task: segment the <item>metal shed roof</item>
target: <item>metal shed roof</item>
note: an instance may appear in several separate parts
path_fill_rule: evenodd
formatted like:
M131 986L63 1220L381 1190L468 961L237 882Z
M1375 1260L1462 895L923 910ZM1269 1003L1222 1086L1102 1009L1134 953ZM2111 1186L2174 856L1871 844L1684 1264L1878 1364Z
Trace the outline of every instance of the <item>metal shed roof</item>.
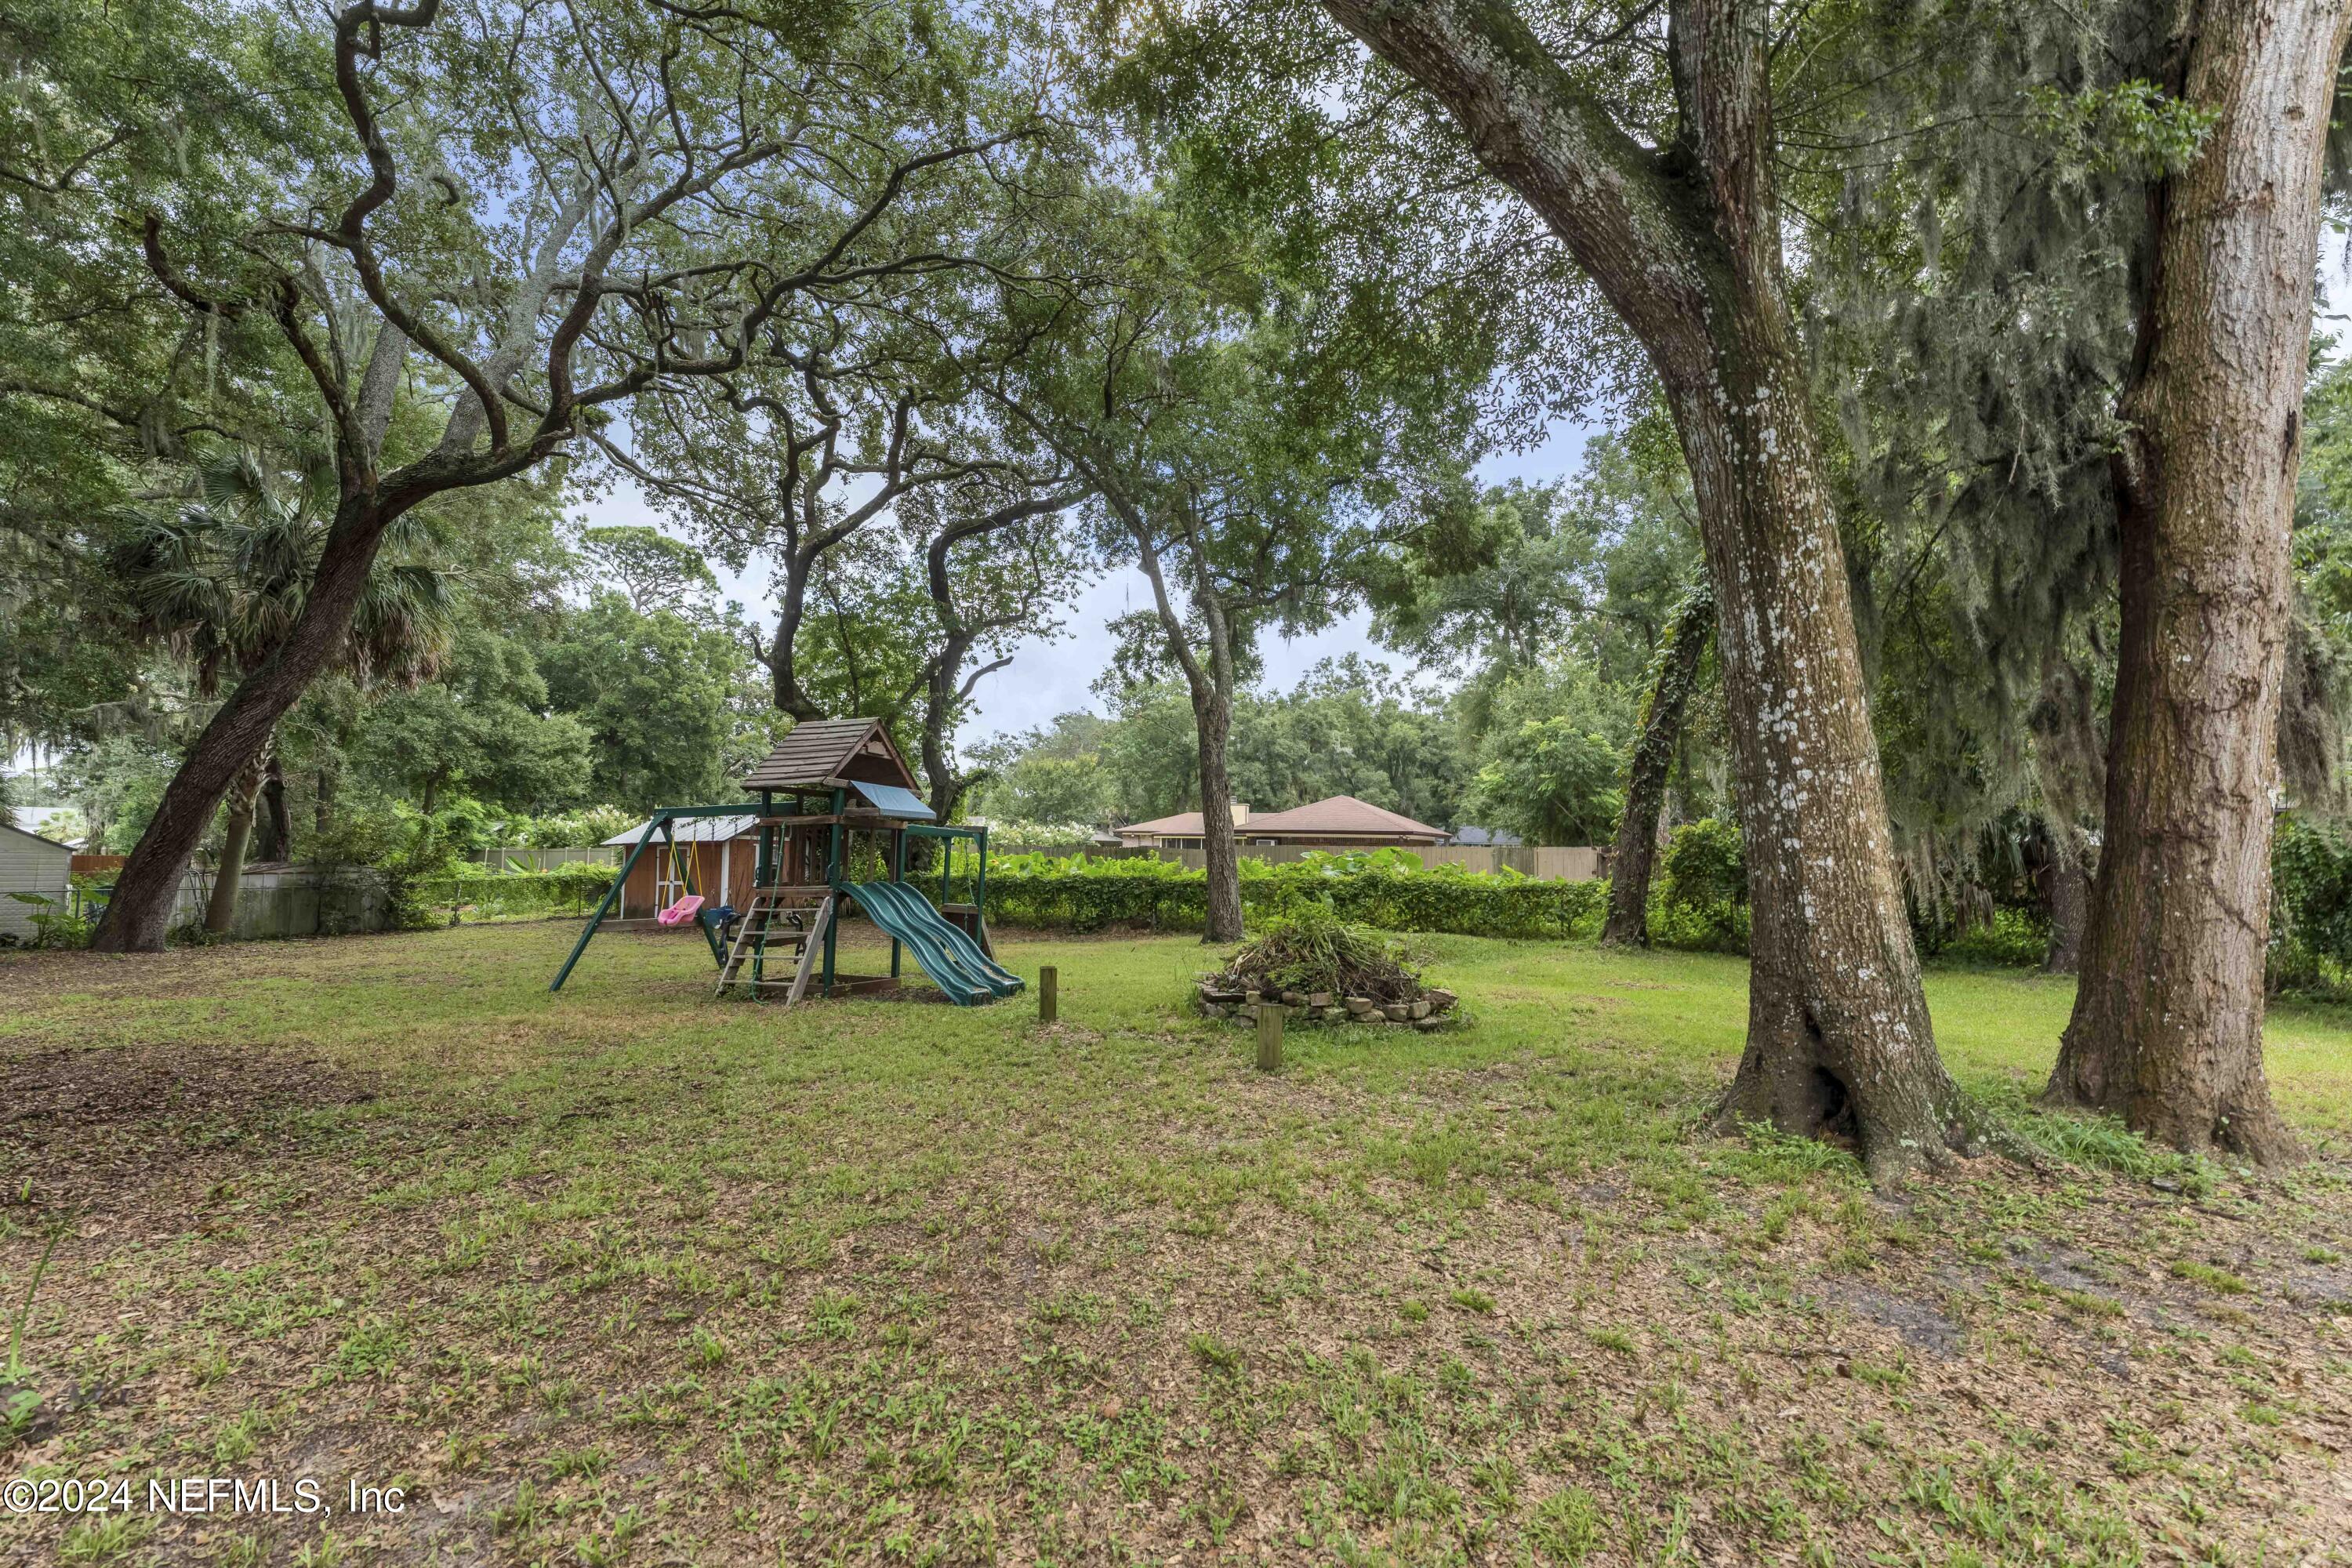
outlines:
M749 815L740 816L678 819L672 824L676 838L682 842L721 842L751 837L755 829L757 818ZM604 847L626 847L635 845L643 836L651 819L647 819L601 842Z
M70 858L73 852L72 846L17 826L12 822L0 821L0 829L5 829L8 833L27 840Z

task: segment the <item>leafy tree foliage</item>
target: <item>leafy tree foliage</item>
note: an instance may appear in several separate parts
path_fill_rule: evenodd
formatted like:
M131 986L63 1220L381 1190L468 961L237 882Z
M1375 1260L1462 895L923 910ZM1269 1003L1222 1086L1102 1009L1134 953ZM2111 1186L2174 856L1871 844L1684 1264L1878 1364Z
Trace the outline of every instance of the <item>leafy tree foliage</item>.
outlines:
M774 718L751 674L745 628L698 605L694 615L666 608L642 614L618 593L599 590L585 606L564 614L536 656L552 710L577 719L587 729L589 765L583 797L639 810L728 799L737 780L771 745Z
M1609 841L1622 808L1624 760L1631 740L1633 714L1626 690L1606 687L1592 666L1570 656L1561 656L1514 675L1498 691L1482 748L1469 808L1482 826L1505 829L1533 844L1596 845Z

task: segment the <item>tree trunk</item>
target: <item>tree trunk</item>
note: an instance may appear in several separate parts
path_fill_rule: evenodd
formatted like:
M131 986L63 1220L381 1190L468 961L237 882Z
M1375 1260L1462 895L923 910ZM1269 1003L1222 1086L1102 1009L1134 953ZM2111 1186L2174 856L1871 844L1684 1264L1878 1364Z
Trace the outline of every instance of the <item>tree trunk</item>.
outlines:
M2074 829L2063 824L2049 825L2050 858L2043 870L2043 894L2050 922L2050 935L2042 967L2047 973L2074 973L2079 970L2087 914L2090 878L2085 860L2085 849Z
M253 832L261 771L257 763L247 766L229 791L225 840L204 921L206 931L224 935L232 929L245 861Z
M2278 712L2290 608L2289 531L2300 446L2299 414L2307 363L2323 150L2351 7L2345 0L2218 0L2199 9L2179 79L2183 97L2220 116L2193 163L2151 193L2151 264L2134 371L2118 407L2129 431L2114 461L2122 551L2117 682L2110 724L2105 833L2084 946L2082 983L2048 1091L2053 1100L2112 1110L2146 1136L2188 1152L2218 1149L2261 1164L2289 1161L2300 1151L2272 1105L2261 1056Z
M804 561L794 553L786 555L785 567L786 581L779 600L779 625L771 647L770 666L772 699L777 710L801 723L827 717L808 695L797 679L796 652L797 635L804 620L806 592L814 558Z
M1234 691L1238 684L1231 626L1197 528L1187 516L1183 532L1193 609L1200 618L1207 645L1207 665L1190 644L1186 626L1169 593L1155 530L1129 498L1115 489L1104 492L1137 542L1139 563L1153 590L1155 609L1171 653L1184 677L1195 718L1196 748L1202 807L1206 911L1204 944L1238 942L1244 930L1227 759Z
M264 766L259 799L262 809L257 825L258 829L255 858L262 862L285 860L291 856L292 834L282 762L273 745Z
M1245 931L1238 869L1239 859L1226 752L1231 723L1231 699L1212 688L1193 694L1202 796L1206 891L1204 943L1220 944L1241 942Z
M2042 690L2029 719L2048 851L2037 879L2051 921L2051 936L2042 968L2049 973L2074 973L2080 969L2092 878L2097 857L2094 836L2083 827L2105 791L2103 747L2096 695L2090 676L2055 643L2045 656Z
M924 775L929 793L929 802L940 824L950 822L971 782L956 772L949 752L948 723L957 706L953 676L960 671L968 643L951 633L946 647L935 657L925 675L927 695L920 747Z
M1667 785L1690 695L1696 685L1706 644L1713 626L1714 605L1711 594L1702 587L1688 597L1658 651L1653 685L1645 700L1641 733L1629 766L1625 796L1612 861L1608 910L1601 939L1604 945L1647 946L1646 905L1658 847L1658 832Z
M342 500L300 612L281 645L239 685L207 724L167 788L158 809L125 865L90 945L104 952L161 952L177 889L190 859L224 797L287 712L342 646L389 517L377 510L371 497L351 497Z
M1694 489L1718 614L1717 639L1738 767L1738 804L1748 847L1754 923L1748 1043L1717 1124L1761 1121L1799 1136L1849 1131L1873 1179L1888 1182L1964 1144L1964 1104L1937 1055L1895 867L1840 536L1813 426L1810 393L1784 292L1771 131L1769 16L1759 0L1670 0L1668 37L1679 130L1668 147L1646 147L1566 72L1514 8L1486 0L1323 0L1324 7L1374 51L1424 84L1463 124L1480 161L1543 217L1645 348L1675 417Z
M1893 851L1837 528L1821 476L1805 381L1777 300L1726 315L1743 337L1713 377L1672 379L1667 387L1691 469L1719 612L1717 637L1737 762L1736 797L1747 847L1752 912L1750 1010L1746 1048L1717 1120L1725 1129L1757 1121L1793 1134L1850 1133L1873 1179L1888 1180L1964 1144L1962 1101L1937 1055Z

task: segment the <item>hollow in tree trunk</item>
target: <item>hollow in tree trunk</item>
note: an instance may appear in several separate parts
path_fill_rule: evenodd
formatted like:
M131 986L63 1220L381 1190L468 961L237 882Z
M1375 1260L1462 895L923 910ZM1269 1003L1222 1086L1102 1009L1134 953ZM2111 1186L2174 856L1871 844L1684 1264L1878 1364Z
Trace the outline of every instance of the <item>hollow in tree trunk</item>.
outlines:
M2200 7L2175 83L2183 99L2219 116L2191 163L2153 188L2150 266L2135 363L2118 408L2128 431L2114 459L2121 548L2119 658L2110 728L2105 840L2093 889L2077 999L2048 1091L2053 1100L2112 1110L2149 1138L2189 1152L2217 1150L2263 1164L2288 1162L2299 1149L2272 1104L2262 1059L2277 724L2290 611L2289 534L2299 454L2324 145L2352 0L2221 0Z
M1601 939L1605 945L1647 946L1646 907L1657 853L1659 826L1670 774L1690 696L1697 681L1706 645L1713 626L1714 605L1711 593L1702 586L1688 596L1657 652L1652 687L1644 701L1641 732L1628 769L1624 803L1612 853L1607 914Z

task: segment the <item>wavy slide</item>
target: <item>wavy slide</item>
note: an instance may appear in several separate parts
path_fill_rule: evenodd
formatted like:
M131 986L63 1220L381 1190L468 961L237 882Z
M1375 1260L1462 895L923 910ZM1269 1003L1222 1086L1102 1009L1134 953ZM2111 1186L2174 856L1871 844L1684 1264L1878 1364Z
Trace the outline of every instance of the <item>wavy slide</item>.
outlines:
M944 919L919 892L900 883L852 884L846 890L878 929L910 950L922 970L959 1005L971 1005L1021 991L1026 983L989 958L971 936Z

